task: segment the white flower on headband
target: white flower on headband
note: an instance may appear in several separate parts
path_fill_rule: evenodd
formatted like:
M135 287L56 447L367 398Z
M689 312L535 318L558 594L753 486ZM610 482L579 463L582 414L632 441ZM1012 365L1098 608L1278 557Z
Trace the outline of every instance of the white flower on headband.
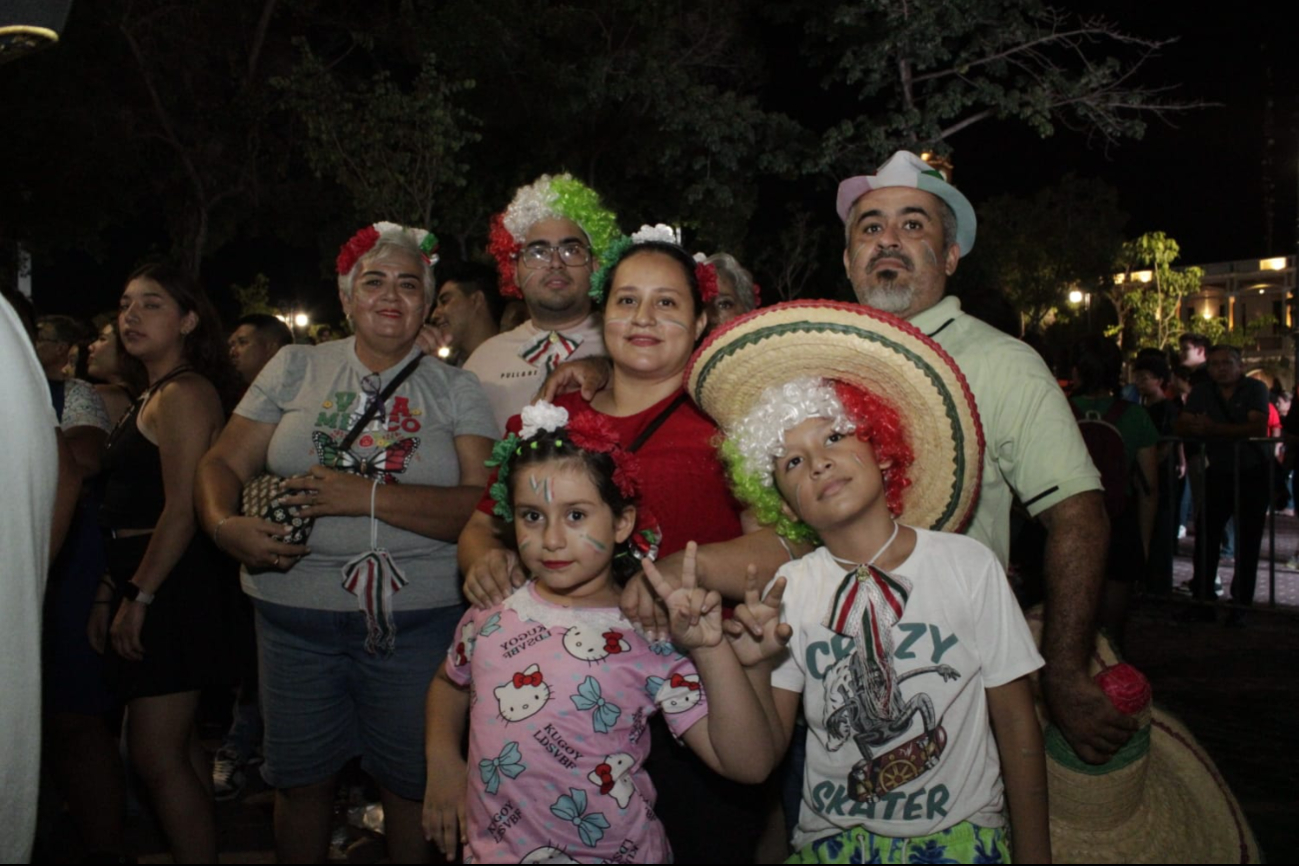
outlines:
M552 432L565 426L570 418L566 409L544 401L540 401L534 404L524 407L521 413L522 428L520 432L520 437L525 440L534 438L541 431Z
M707 256L701 252L697 252L693 255L693 259L696 263L701 264L705 263L707 260Z
M631 235L632 242L638 243L649 241L658 241L680 245L679 231L668 225L660 223L653 226L644 225Z

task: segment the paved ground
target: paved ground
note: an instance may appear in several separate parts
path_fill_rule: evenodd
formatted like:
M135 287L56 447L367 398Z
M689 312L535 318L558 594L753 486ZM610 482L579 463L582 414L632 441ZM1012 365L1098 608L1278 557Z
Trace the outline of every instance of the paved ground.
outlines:
M1281 516L1277 521L1276 608L1267 605L1269 583L1266 559L1260 569L1256 606L1244 628L1226 627L1220 608L1215 621L1206 621L1195 612L1213 612L1222 606L1205 607L1181 597L1137 598L1129 623L1127 657L1152 681L1156 702L1182 719L1200 740L1239 799L1264 850L1275 863L1299 845L1299 760L1284 744L1293 742L1299 711L1299 572L1283 566L1299 546L1299 519ZM240 799L217 805L222 863L272 863L271 793L255 782ZM347 824L348 803L340 802L336 815L338 843L331 852L331 860L374 863L382 857L382 845L373 834ZM144 863L169 861L157 833L143 815L132 820L131 839ZM55 827L48 862L60 862L75 853L65 823ZM1175 566L1177 583L1191 576L1191 541L1186 539ZM353 808L364 799L356 789L350 792ZM1224 564L1219 573L1229 585L1231 567ZM1264 539L1264 556L1268 557L1268 540Z

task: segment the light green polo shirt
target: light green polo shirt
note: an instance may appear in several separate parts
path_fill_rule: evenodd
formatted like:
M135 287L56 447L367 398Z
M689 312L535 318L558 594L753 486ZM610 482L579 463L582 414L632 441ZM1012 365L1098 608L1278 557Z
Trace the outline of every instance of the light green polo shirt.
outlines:
M975 399L984 430L986 444L980 498L967 534L987 544L1005 567L1009 556L1010 509L1015 494L1034 517L1072 495L1102 488L1100 477L1090 458L1065 395L1039 355L1027 345L962 312L958 298L949 295L934 306L912 317L908 322L938 342L951 355L965 375Z

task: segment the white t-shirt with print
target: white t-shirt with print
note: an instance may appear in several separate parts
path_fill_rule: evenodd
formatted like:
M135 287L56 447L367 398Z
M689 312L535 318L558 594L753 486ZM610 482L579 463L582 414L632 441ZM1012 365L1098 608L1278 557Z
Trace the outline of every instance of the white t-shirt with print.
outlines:
M503 435L509 418L517 414L534 399L553 365L546 360L555 356L540 344L549 332L539 329L530 319L513 330L496 335L482 343L466 361L462 368L477 375L491 405L497 423L498 435ZM574 327L558 333L577 346L564 360L576 360L587 357L605 355L601 319L598 313L593 313Z
M781 568L777 575L788 578L781 618L794 628L788 656L773 673L773 687L800 693L809 730L802 805L793 843L796 848L857 825L890 837L912 837L938 832L965 820L990 828L1004 825L999 756L990 725L985 689L1006 684L1043 665L1004 573L990 549L968 537L917 529L916 548L906 561L888 574L890 584L883 594L902 607L898 618L887 611L875 620L885 626L865 647L825 625L847 572L824 547Z

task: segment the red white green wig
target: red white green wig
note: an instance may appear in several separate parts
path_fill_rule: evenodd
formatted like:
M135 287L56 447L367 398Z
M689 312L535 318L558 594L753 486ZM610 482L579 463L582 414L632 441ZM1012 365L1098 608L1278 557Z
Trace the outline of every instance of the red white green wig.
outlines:
M915 459L896 410L880 397L862 388L817 377L801 377L766 389L747 415L729 428L721 449L737 497L752 510L759 521L774 527L779 534L797 540L815 540L813 529L788 517L781 507L782 500L773 483L773 465L785 452L784 433L813 418L831 419L834 431L872 443L878 462L890 464L883 472L888 509L896 516L903 512L903 493L910 484L908 470Z
M522 294L515 282L515 263L530 229L538 222L548 219L568 219L577 224L586 235L594 258L598 261L603 259L609 246L620 235L616 214L604 207L597 192L566 173L554 176L545 174L529 185L519 188L506 210L492 217L488 248L497 263L502 296L522 299Z
M406 227L391 222L381 221L360 229L340 249L336 262L339 289L346 296L351 297L353 283L366 264L389 250L398 250L418 256L424 264L421 275L427 302L432 302L436 292L433 269L438 260L439 241L435 235L422 228Z

